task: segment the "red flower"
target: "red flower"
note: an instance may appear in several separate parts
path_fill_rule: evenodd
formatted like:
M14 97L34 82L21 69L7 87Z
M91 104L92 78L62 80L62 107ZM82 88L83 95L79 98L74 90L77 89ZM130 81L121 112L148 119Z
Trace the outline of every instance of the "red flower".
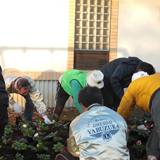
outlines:
M42 116L41 119L42 120L44 121L44 118Z
M152 128L150 126L146 126L147 129Z
M24 120L21 120L21 122L24 122Z
M62 151L63 149L63 151L67 151L67 147L63 147Z
M62 118L65 119L67 117L65 116Z

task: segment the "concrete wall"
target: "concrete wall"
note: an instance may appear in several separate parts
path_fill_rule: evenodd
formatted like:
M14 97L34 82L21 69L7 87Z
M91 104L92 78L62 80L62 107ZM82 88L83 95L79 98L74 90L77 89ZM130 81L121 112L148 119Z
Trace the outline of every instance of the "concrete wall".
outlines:
M159 62L160 56L160 1L158 0L151 0L153 1L147 0L119 0L119 9L118 30L118 36L117 57L121 57L136 56L143 60L152 64L153 64L156 69L157 72L160 72Z
M67 68L68 38L68 28L69 6L69 0L6 0L0 0L0 63L3 69L12 67L25 71L65 71Z

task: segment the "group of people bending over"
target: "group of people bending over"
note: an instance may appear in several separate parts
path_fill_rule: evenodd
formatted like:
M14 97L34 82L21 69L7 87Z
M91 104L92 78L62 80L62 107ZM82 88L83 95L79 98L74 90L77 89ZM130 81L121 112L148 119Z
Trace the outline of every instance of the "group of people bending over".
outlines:
M36 88L33 80L22 72L12 68L1 71L0 78L0 132L2 137L4 127L8 120L8 112L7 114L8 100L16 112L21 114L21 108L10 95L10 93L16 93L21 95L26 99L25 104L24 119L32 121L33 111L34 107L36 107L38 112L43 116L45 123L51 124L55 121L58 122L66 102L70 96L72 96L76 107L80 114L71 122L69 130L69 137L67 141L67 146L68 152L64 152L56 156L56 160L71 159L86 159L90 160L95 159L99 160L116 159L130 159L129 151L127 147L127 135L128 131L126 122L135 105L145 111L150 112L154 120L155 126L148 140L146 147L148 158L148 160L156 160L160 155L160 138L159 107L160 101L158 97L160 93L160 74L155 74L155 70L152 65L143 61L136 57L129 57L127 58L119 58L107 63L99 70L94 70L90 72L74 69L66 71L59 79L57 87L56 100L56 106L50 118L47 117L46 112L46 105L44 104L42 95ZM124 94L124 88L128 89Z

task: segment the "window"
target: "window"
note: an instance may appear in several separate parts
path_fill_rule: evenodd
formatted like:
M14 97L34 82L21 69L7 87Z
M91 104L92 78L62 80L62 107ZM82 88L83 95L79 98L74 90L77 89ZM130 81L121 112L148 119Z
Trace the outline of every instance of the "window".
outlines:
M75 24L75 36L74 57L74 68L79 69L100 69L105 63L109 61L109 45L110 23L110 1L108 0L76 0L76 10L75 17L76 15ZM88 63L84 63L85 61ZM82 62L83 59L83 63Z

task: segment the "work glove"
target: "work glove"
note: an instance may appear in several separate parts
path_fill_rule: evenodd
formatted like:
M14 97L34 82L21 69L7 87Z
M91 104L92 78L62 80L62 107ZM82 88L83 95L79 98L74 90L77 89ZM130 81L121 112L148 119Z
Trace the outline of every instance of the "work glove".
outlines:
M19 114L22 114L22 112L21 108L19 104L15 103L13 106L14 111Z
M47 124L53 124L53 122L51 122L51 121L47 116L46 114L44 117L43 115L44 122Z

